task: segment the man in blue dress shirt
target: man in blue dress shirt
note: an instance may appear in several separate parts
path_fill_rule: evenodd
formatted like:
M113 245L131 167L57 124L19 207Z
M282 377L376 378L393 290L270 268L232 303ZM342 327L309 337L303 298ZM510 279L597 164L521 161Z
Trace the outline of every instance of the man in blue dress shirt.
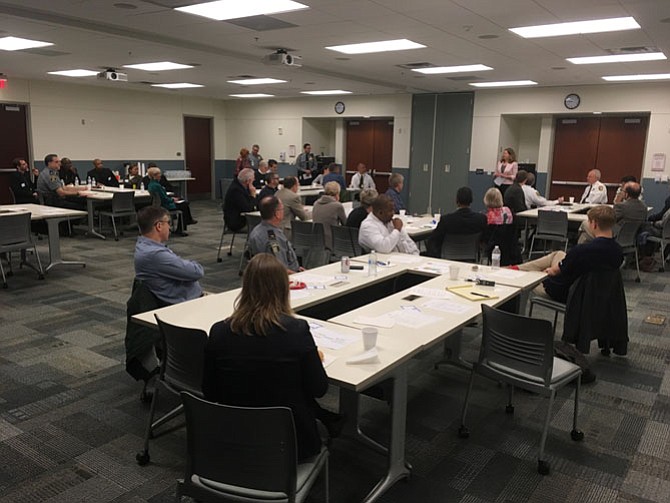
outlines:
M397 215L401 209L406 209L405 204L400 194L403 188L404 184L404 176L398 173L393 173L389 178L389 187L385 194L387 196L393 201L394 205L394 210Z

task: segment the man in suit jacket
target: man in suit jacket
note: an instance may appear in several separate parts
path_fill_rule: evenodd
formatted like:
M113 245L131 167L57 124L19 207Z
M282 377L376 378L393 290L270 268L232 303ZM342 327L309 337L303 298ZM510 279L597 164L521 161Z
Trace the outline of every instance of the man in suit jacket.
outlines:
M310 212L304 206L298 193L299 187L299 183L297 177L286 177L283 183L283 187L276 193L276 197L283 203L284 208L284 212L281 226L286 235L290 237L291 221L297 218L303 221L310 218Z
M473 195L472 191L468 186L458 188L456 196L456 204L458 209L455 212L441 216L437 227L430 236L427 242L427 250L426 254L431 257L440 258L442 245L446 235L452 234L459 235L483 233L487 226L487 217L483 214L474 212L469 208L473 200Z
M519 170L517 173L513 184L509 186L504 195L504 202L505 206L509 207L513 214L515 215L520 212L527 210L525 199L525 195L522 186L526 183L527 177L527 172L524 170Z
M243 229L246 224L246 220L242 213L255 211L256 201L256 190L253 184L255 177L254 169L246 168L241 170L236 179L233 180L225 196L223 205L224 217L227 226L232 232L237 232Z
M10 186L14 194L15 202L19 204L24 203L38 203L38 198L36 187L36 182L40 172L33 167L34 182L31 179L30 167L24 158L15 158L12 163L16 171L10 175Z

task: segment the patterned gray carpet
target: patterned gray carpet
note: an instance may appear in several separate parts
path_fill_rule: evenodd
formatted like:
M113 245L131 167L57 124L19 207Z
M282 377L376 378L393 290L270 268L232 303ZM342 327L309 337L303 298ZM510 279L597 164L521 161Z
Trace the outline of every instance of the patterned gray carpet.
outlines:
M62 239L63 257L87 261L87 267L58 267L40 282L32 270L16 268L7 290L0 290L0 502L173 502L175 482L184 468L185 436L183 428L151 442L152 464L139 468L134 457L141 446L148 406L139 401L140 386L124 372L125 305L133 277L134 233L129 232L117 242L86 238L80 228L76 236ZM441 355L437 349L411 362L408 416L407 459L414 465L411 480L399 483L381 499L387 502L629 502L670 502L670 348L668 327L643 323L649 313L667 314L670 297L667 273L643 274L641 285L633 282L634 272L625 271L631 338L628 357L605 358L595 352L589 357L598 380L583 388L579 425L586 435L582 444L570 441L573 387L563 389L554 406L546 451L553 470L546 478L536 473L537 448L547 401L529 394L517 392L515 415L505 415L506 391L481 377L476 381L469 414L470 439L456 437L461 408L469 373L452 367L432 368ZM205 289L216 292L239 286L237 267L242 242L236 243L234 256L219 263L215 260L221 225L219 206L211 202L194 202L194 213L200 224L189 228L190 237L173 238L171 245L178 254L201 261L206 270ZM384 457L345 437L334 442L331 451L331 497L333 502L359 502L384 472ZM388 434L387 404L364 398L362 425L372 436L384 442ZM476 329L467 329L465 357L475 359L479 340ZM323 501L323 485L319 481L308 501ZM335 407L338 396L333 388L324 403ZM38 245L44 260L47 256L46 239ZM163 400L160 409L166 412L175 401ZM538 310L537 315L551 317L549 312Z

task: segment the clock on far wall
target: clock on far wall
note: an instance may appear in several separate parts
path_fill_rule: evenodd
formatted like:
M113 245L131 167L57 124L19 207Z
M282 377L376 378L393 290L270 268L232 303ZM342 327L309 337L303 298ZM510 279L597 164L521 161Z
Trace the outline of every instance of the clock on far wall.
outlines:
M340 101L339 101L335 103L334 109L337 114L342 114L345 110L345 106L344 102Z
M577 108L580 104L581 98L580 100L580 95L573 93L567 95L564 99L564 106L568 109L572 110Z

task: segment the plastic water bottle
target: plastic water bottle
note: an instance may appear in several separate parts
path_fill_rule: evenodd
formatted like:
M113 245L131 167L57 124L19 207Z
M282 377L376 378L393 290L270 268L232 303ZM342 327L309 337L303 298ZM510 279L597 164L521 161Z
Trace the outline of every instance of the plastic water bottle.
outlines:
M91 177L88 177L87 180L87 190L91 190L92 186L92 182Z
M372 276L376 277L377 275L377 257L376 253L373 249L369 254L368 263L368 276Z
M493 250L491 256L491 261L492 269L498 269L500 268L501 256L501 252L498 245L496 245Z
M142 181L140 184L140 191L144 191L144 184Z

